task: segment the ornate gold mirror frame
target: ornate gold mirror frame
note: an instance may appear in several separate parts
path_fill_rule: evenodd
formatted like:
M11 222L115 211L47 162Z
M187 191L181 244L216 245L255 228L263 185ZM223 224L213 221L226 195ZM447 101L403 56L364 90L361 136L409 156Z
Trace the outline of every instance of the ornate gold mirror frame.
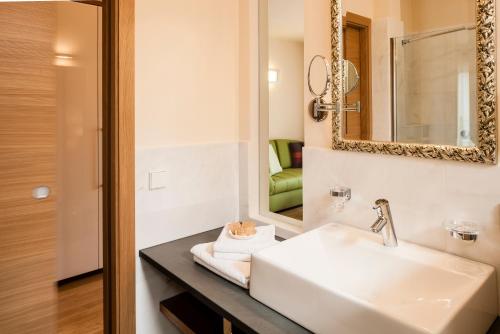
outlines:
M478 132L479 142L477 147L464 147L441 145L396 143L353 140L342 139L342 111L333 114L333 149L338 150L384 154L425 158L492 164L496 164L497 160L496 96L496 58L495 9L495 0L477 0L477 59L478 79L477 96ZM333 83L332 94L334 103L342 102L342 68L343 64L342 45L342 17L341 0L331 0L331 48Z

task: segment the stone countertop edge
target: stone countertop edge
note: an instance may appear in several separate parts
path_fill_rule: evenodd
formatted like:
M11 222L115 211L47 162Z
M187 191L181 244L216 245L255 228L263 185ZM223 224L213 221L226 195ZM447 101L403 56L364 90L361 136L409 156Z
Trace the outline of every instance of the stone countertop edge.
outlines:
M218 276L207 269L194 262L189 249L196 244L215 241L220 233L221 228L219 228L140 250L138 254L141 258L185 289L201 302L231 322L241 330L248 334L261 333L269 334L292 333L312 333L301 326L251 297L248 291Z

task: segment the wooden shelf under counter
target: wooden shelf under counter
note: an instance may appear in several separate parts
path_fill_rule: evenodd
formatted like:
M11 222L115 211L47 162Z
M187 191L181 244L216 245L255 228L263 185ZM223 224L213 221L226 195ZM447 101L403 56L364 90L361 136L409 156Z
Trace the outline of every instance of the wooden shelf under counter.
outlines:
M238 334L243 333L236 327L232 325L230 321L224 318L199 301L188 292L184 292L160 302L160 312L174 325L184 334Z

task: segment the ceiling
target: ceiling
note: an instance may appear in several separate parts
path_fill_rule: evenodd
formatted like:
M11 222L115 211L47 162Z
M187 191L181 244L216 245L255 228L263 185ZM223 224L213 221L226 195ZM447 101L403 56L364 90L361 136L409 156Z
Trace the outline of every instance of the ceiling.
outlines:
M286 40L303 41L304 39L304 0L268 0L269 5L269 9L268 13L269 17L269 34L271 38L288 39Z

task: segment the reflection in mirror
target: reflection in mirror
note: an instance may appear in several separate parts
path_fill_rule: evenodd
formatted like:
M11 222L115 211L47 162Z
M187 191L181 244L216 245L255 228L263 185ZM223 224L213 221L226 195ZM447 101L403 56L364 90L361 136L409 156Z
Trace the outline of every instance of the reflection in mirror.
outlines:
M331 78L329 75L329 65L325 57L319 55L315 55L309 64L308 73L308 77L307 79L309 90L313 97L317 98L322 97L327 94L331 80Z
M347 95L357 87L359 83L360 79L360 77L358 71L356 67L352 62L348 60L344 60L344 65L343 86L344 94Z
M475 0L407 0L389 1L371 0L371 6L366 6L366 1L352 0L343 0L343 55L347 62L345 76L350 73L350 68L356 68L359 74L359 84L350 86L348 77L344 89L344 102L348 105L359 103L360 110L344 108L342 138L358 140L389 141L404 143L448 145L474 148L478 144L476 60L476 29Z
M264 140L269 151L269 169L260 177L268 181L268 185L260 194L266 198L261 200L261 213L288 222L302 221L302 151L304 139L304 21L304 0L267 0L260 3L266 8L261 8L261 13L267 12L267 22L261 22L265 27L260 27L267 32L267 36L261 36L260 46L261 52L267 59L267 70L273 69L279 74L274 81L268 80L266 87L261 87L261 101L268 99L268 136ZM325 78L317 77L313 87L319 91L323 90ZM313 72L323 76L324 70L324 63L319 61L312 66L321 66L321 71Z

